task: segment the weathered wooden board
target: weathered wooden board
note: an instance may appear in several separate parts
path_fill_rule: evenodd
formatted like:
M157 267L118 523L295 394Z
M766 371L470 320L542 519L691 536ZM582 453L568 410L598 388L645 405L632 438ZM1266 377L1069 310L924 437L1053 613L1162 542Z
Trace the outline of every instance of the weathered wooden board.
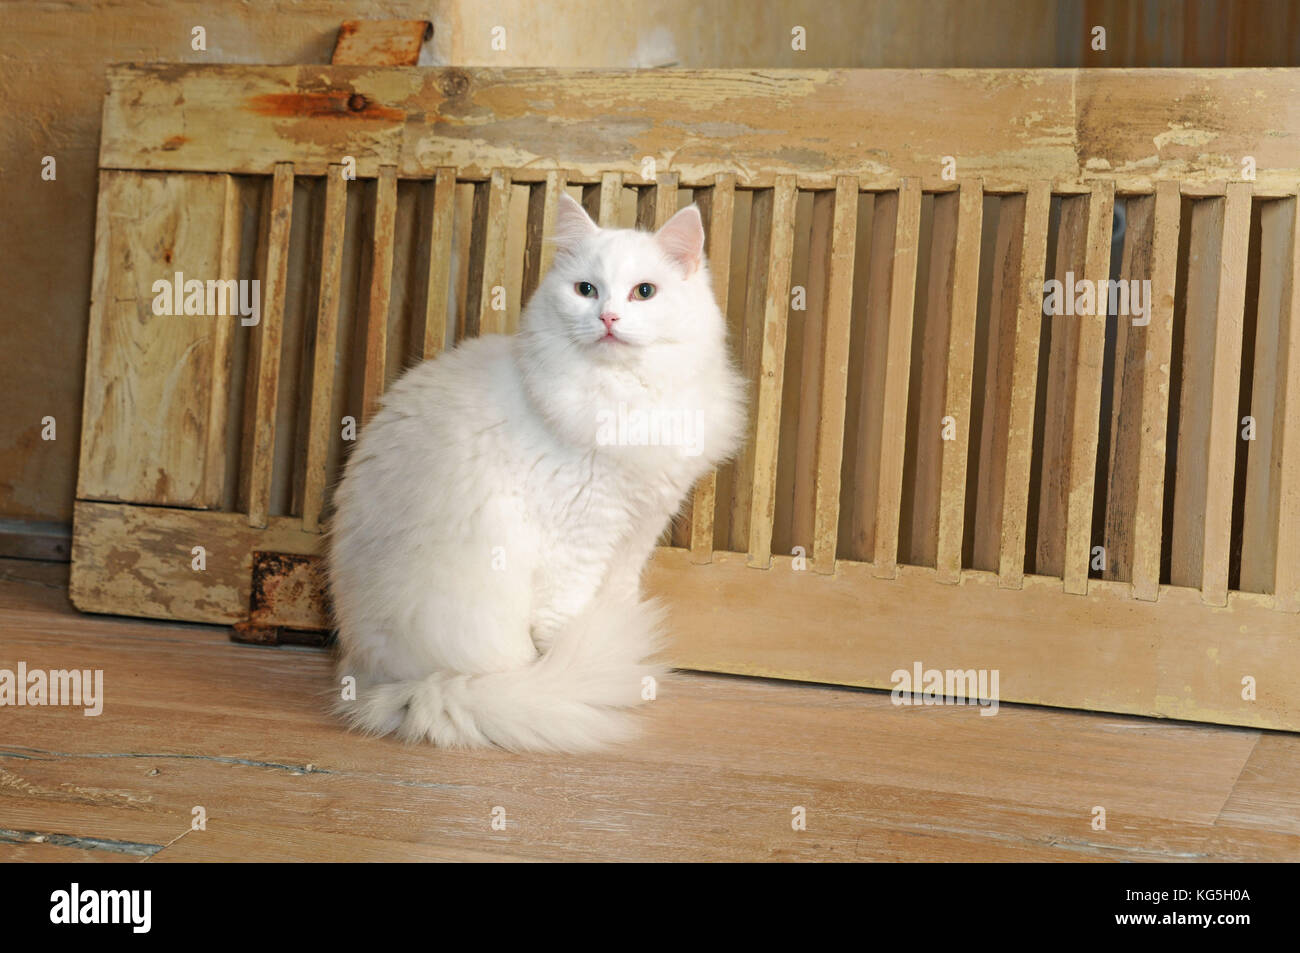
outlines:
M1300 657L1296 616L1274 610L1268 596L1230 592L1227 607L1206 607L1197 588L1163 586L1156 603L1133 599L1127 584L1092 580L1086 598L1062 593L1060 579L1026 574L1019 589L1004 589L995 574L966 570L957 585L941 585L933 568L900 566L894 579L880 580L868 565L840 560L833 575L793 570L790 557L775 556L760 580L739 554L717 553L708 567L692 566L683 550L659 549L647 575L648 590L668 601L673 635L671 661L682 668L893 689L892 674L921 663L925 669L999 669L1001 700L1300 731ZM1256 679L1257 700L1243 699L1243 677Z
M1300 728L1300 657L1295 616L1273 610L1269 596L1231 592L1226 608L1205 607L1196 588L1162 586L1158 603L1134 600L1127 584L1093 581L1086 599L1063 595L1059 578L1024 576L1022 589L1006 590L992 573L966 570L956 585L940 585L934 569L898 566L896 579L879 580L869 565L840 560L832 574L793 570L790 557L774 556L767 571L747 567L745 554L716 553L707 567L693 563L689 550L660 548L651 563L646 586L670 604L672 640L668 658L676 667L892 689L891 675L921 662L925 668L999 670L1000 700L1295 730ZM232 623L248 616L254 548L306 555L321 552L322 539L293 520L273 519L265 530L252 529L236 514L197 513L173 509L77 503L72 602L82 611L115 612L129 598L134 615ZM1257 680L1257 700L1244 700L1241 680L1248 676ZM192 546L206 548L206 571L193 570ZM1210 631L1239 633L1241 638L1208 637Z
M109 72L100 165L105 168L267 173L290 153L300 174L323 174L329 163L355 156L360 176L374 176L379 165L397 163L401 177L432 177L439 166L453 165L480 181L497 168L520 169L539 179L561 168L590 183L615 170L629 183L644 184L642 157L655 156L658 171L676 171L683 185L707 184L719 170L735 170L741 187L771 187L777 175L798 175L800 186L833 187L836 174L855 174L868 185L912 177L939 181L943 156L954 156L960 177L982 177L991 191L1021 188L1026 182L1079 183L1092 178L1115 179L1117 189L1150 190L1163 177L1200 182L1240 178L1244 155L1256 158L1258 190L1291 191L1300 173L1299 70L699 70L410 69L374 67L120 66Z
M212 399L214 389L224 394L226 379L222 345L239 317L210 313L207 283L236 277L224 271L223 249L234 225L226 222L227 175L178 176L110 171L101 172L95 282L91 306L78 497L205 508L221 504L221 474L206 467L225 427L225 402Z

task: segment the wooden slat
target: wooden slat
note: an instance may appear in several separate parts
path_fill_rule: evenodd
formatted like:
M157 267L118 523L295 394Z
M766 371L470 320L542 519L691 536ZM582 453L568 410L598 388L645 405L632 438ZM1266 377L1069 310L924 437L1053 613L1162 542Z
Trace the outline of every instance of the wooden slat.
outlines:
M827 269L822 341L823 355L820 365L820 419L817 429L815 493L811 558L814 571L833 574L836 559L849 361L853 280L856 247L858 188L856 179L849 175L837 178L833 199L829 255L821 265Z
M718 173L711 188L696 192L696 201L706 222L707 234L707 254L714 295L721 314L725 316L728 310L732 238L735 197L735 175L731 173ZM705 564L712 560L714 538L714 522L718 477L715 469L697 484L691 506L691 523L690 548L692 563Z
M1137 600L1154 601L1158 597L1163 533L1163 515L1171 374L1171 363L1181 208L1181 199L1177 182L1161 181L1156 188L1151 244L1151 288L1149 322L1144 328L1129 328L1129 334L1141 334L1146 344L1141 399L1141 438L1138 442L1138 456L1132 537L1132 591Z
M381 166L377 181L372 240L371 277L366 322L366 339L363 381L363 419L368 420L378 408L386 382L388 315L391 293L392 271L397 189L396 166Z
M1092 543L1093 513L1108 300L1103 293L1096 302L1096 314L1075 317L1077 369L1073 396L1068 479L1066 494L1064 565L1064 590L1070 593L1083 594L1087 592ZM1109 278L1114 209L1114 182L1101 182L1095 185L1089 201L1084 277L1094 283L1093 287L1104 289Z
M522 304L526 304L550 266L554 256L554 246L548 239L553 234L557 211L559 195L565 190L565 174L560 171L550 171L543 181L529 186L529 201L524 249L524 260L522 286Z
M747 438L742 442L731 471L729 534L728 549L746 551L748 546L750 503L752 499L756 439L754 427L763 347L766 269L772 230L774 194L771 189L751 192L746 248L745 293L737 346L741 370L749 386L747 412Z
M1105 547L1104 579L1129 581L1132 577L1132 554L1136 499L1136 475L1142 439L1141 424L1143 384L1147 369L1146 338L1141 326L1133 326L1134 316L1117 311L1114 317L1114 368L1109 384L1110 416L1102 425L1109 437L1108 456L1106 463L1106 500L1101 544ZM1128 289L1132 280L1150 280L1152 257L1152 232L1154 221L1154 195L1129 196L1124 205L1123 253L1118 277L1124 289Z
M598 225L603 228L610 228L617 227L619 223L619 213L622 199L623 177L620 172L603 172L598 194L598 205L595 216Z
M1234 477L1237 442L1240 438L1238 416L1242 339L1251 212L1251 184L1232 183L1227 186L1216 319L1205 509L1205 540L1203 549L1202 592L1206 604L1221 606L1226 604L1229 575Z
M916 272L920 226L921 192L918 179L906 179L899 190L891 269L889 319L883 403L881 410L883 425L880 448L880 471L875 530L874 574L888 579L896 574L901 497L905 449L907 409Z
M422 355L426 360L436 357L444 349L449 315L447 311L449 291L453 277L451 273L455 207L456 173L455 168L438 168L435 179L430 228L427 287Z
M903 480L901 490L898 559L907 564L932 566L936 564L939 510L941 505L943 440L941 430L945 398L947 358L953 294L952 286L959 210L959 193L951 190L927 196L930 210L928 222L923 199L922 228L919 244L909 384Z
M1294 204L1289 201L1267 201L1258 204L1258 248L1252 251L1252 268L1258 275L1253 311L1253 333L1248 331L1243 342L1252 346L1249 354L1243 350L1243 379L1249 374L1248 405L1241 410L1255 418L1255 439L1240 445L1246 456L1242 485L1233 491L1241 508L1241 533L1233 548L1240 558L1239 590L1271 593L1276 577L1282 460L1288 352L1286 334L1289 305Z
M347 182L342 165L333 165L326 179L325 203L321 248L320 279L311 389L303 499L303 529L310 532L319 532L328 476L328 454L335 422L331 419L337 350L337 338L346 211Z
M221 508L225 495L225 450L229 409L229 394L232 377L232 346L235 321L229 318L214 317L213 358L213 375L210 388L204 466L204 500L210 508ZM242 210L238 187L233 176L225 176L218 279L237 281L241 246Z
M1291 202L1293 208L1289 289L1289 299L1283 317L1286 346L1285 363L1279 362L1279 367L1285 367L1285 380L1278 385L1285 395L1277 410L1282 422L1280 430L1280 467L1276 477L1279 482L1279 497L1274 592L1275 608L1290 612L1300 612L1300 197Z
M507 331L508 308L494 309L494 289L505 286L509 204L511 185L510 174L506 171L498 169L493 171L486 185L481 185L476 189L474 238L470 250L474 277L471 281L471 289L476 290L477 322L475 334L503 334Z
M1045 361L1040 362L1037 399L1042 408L1041 431L1035 434L1035 457L1031 463L1031 493L1027 524L1027 550L1033 557L1026 560L1035 574L1064 577L1066 504L1073 422L1072 405L1079 365L1078 317L1068 314L1074 307L1064 305L1070 275L1083 278L1088 236L1088 195L1061 196L1055 240L1053 279L1064 285L1061 314L1041 318L1044 338L1040 343L1040 352L1045 352Z
M765 569L771 564L771 542L775 509L775 494L789 295L790 266L792 257L797 193L793 176L777 177L773 191L771 229L767 258L753 463L748 532L748 565Z
M269 513L275 440L277 402L289 243L292 215L294 168L291 163L278 163L274 169L268 228L264 253L262 296L262 317L257 332L256 362L253 366L253 389L251 456L249 467L248 520L250 527L266 527Z
M883 423L882 409L888 351L891 281L894 243L900 202L898 189L870 195L870 230L858 238L863 254L857 255L855 287L855 333L850 337L855 356L855 374L850 382L849 433L852 437L848 470L850 483L844 496L850 512L842 527L836 551L845 557L867 562L874 560L877 504L880 478L879 458Z
M966 520L966 532L971 535L970 556L972 568L996 571L1000 561L1002 512L1004 501L1011 391L1020 290L1020 264L1023 250L1027 193L1002 196L998 201L990 279L991 283L986 342L977 378L980 388L978 459L974 476L974 506Z
M645 230L656 230L668 221L677 210L679 181L677 172L664 172L657 175L654 185L640 189L637 198L637 208L636 227Z
M1017 589L1022 586L1024 577L1026 522L1027 517L1035 401L1037 383L1046 247L1051 196L1048 182L1036 182L1027 193L1020 265L1019 304L1017 312L1012 366L1007 369L1011 377L999 554L999 586Z
M955 419L956 439L942 442L941 483L936 551L936 565L939 581L955 584L960 578L965 511L966 479L971 425L970 414L984 200L981 181L967 179L962 182L960 188L947 355L944 414Z
M1169 582L1174 585L1200 588L1203 581L1204 549L1208 487L1209 436L1212 429L1213 371L1216 337L1221 245L1224 232L1224 198L1197 199L1190 202L1189 233L1183 242L1187 247L1186 287L1183 300L1179 302L1182 317L1178 375L1173 382L1178 403L1176 442L1173 465L1173 489L1172 512L1168 515Z

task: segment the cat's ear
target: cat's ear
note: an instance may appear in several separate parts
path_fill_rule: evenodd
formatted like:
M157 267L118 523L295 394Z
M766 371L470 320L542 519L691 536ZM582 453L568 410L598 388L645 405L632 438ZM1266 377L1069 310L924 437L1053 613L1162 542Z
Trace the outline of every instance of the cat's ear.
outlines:
M681 265L686 277L690 276L702 265L705 236L700 213L694 204L680 210L659 229L655 236L656 241L669 258Z
M588 215L581 205L566 193L562 192L559 196L553 238L558 250L570 251L584 239L598 231L598 227Z

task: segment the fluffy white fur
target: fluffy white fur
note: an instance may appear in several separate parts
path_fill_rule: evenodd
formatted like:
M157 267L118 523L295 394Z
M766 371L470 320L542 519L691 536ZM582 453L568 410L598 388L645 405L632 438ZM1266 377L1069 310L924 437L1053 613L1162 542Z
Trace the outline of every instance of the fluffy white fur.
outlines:
M662 673L651 660L662 626L662 611L639 596L639 576L658 538L697 480L736 449L743 424L743 387L726 351L724 320L711 293L699 214L692 205L654 233L597 228L576 202L563 195L557 217L554 263L524 311L518 336L482 336L408 372L394 385L361 436L337 493L331 532L330 577L342 653L339 672L357 679L357 699L339 705L354 727L447 746L496 746L517 750L587 750L628 737L635 726L628 709L641 701L644 676ZM622 444L609 442L612 419L655 412L682 415L700 428L685 445L645 445L644 434L624 431ZM656 290L644 301L635 291L646 282Z

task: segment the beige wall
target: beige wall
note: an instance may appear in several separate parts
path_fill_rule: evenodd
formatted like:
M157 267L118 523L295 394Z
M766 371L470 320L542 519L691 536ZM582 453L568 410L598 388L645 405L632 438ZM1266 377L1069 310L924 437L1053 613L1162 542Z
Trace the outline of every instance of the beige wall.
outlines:
M76 465L94 217L97 148L105 66L120 61L263 63L328 63L338 23L347 18L429 18L436 23L427 61L463 65L758 67L954 67L1114 65L1281 65L1300 62L1300 3L1266 0L1248 5L1210 2L1018 2L1014 0L807 0L572 0L568 3L374 0L237 3L142 0L95 0L83 4L18 0L0 6L0 346L0 518L70 520ZM1108 25L1109 52L1097 55L1087 49L1087 25ZM191 51L190 30L197 24L207 29L208 52ZM807 29L807 51L791 50L790 31L796 24ZM57 159L57 181L43 182L39 174L45 154ZM41 418L57 419L57 440L41 440ZM494 26L506 27L506 51L490 48Z

